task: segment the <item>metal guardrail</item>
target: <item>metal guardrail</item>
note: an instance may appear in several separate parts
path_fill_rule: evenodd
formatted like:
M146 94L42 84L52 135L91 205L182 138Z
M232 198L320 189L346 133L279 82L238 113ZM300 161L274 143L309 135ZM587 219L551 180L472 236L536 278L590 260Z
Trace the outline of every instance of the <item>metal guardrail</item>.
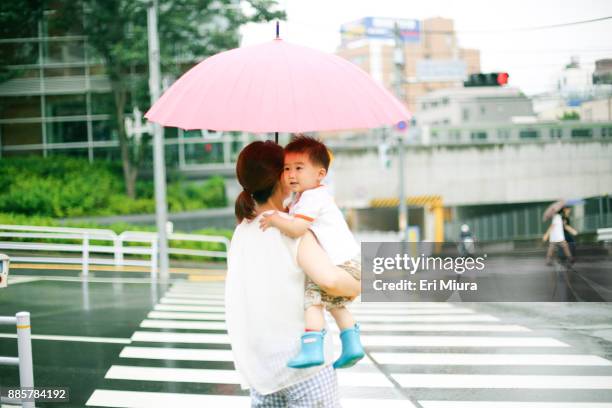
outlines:
M518 210L445 223L445 236L451 239L458 237L461 224L467 224L480 241L499 241L519 239L539 239L545 232L550 222L543 222L541 218L546 206L531 207ZM602 227L612 226L612 213L605 213L572 218L572 226L582 233L593 233Z
M23 251L43 252L46 256L11 256L12 261L39 263L81 264L83 275L87 276L91 265L138 266L149 268L152 276L156 276L158 269L158 249L157 234L150 232L128 231L118 234L111 230L103 229L96 229L7 225L0 225L0 249ZM176 233L167 235L170 243L180 241L221 243L226 250L218 251L178 248L170 246L169 255L185 255L201 257L227 258L230 242L226 237ZM71 241L76 241L71 243L39 242L52 239ZM18 238L26 241L20 242L3 240L3 238ZM105 254L109 255L106 257L99 256ZM138 257L146 259L132 259Z
M597 241L612 242L612 228L599 228L601 229L597 229Z
M34 387L33 372L33 365L31 339L30 316L30 312L20 312L13 316L0 316L0 324L10 325L15 324L17 330L18 352L18 357L10 357L0 356L0 365L14 365L19 366L20 388ZM1 398L0 403L15 404L19 404L24 408L35 408L34 402L5 398Z

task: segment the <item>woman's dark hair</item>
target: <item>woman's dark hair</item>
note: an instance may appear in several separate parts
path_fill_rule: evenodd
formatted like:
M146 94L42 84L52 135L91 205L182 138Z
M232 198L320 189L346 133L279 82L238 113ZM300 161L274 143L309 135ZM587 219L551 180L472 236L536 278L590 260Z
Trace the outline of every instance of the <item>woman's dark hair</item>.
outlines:
M239 155L236 166L236 173L238 181L243 188L243 190L236 199L235 208L235 214L239 222L246 218L250 220L255 217L255 203L261 204L265 203L272 194L282 174L284 167L284 151L281 146L271 141L256 141L246 146Z

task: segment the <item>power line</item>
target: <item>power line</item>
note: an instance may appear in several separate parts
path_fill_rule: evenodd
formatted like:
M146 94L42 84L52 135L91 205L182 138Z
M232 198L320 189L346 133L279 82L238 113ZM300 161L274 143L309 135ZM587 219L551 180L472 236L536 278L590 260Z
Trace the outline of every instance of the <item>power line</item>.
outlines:
M488 34L503 33L520 32L533 31L566 27L600 22L612 19L612 16L601 17L592 19L575 21L549 25L526 27L520 27L504 29L488 30L430 30L424 29L419 31L419 33L426 34ZM287 23L315 27L329 27L326 25L295 20L291 20ZM420 20L421 24L424 20Z

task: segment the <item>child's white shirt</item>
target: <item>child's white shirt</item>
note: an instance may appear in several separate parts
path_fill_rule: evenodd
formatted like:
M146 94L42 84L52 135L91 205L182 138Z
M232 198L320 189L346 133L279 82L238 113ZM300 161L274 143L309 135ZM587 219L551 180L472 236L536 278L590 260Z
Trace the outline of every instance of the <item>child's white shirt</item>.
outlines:
M337 206L327 186L321 185L319 187L305 191L297 195L289 207L289 214L297 218L301 218L311 222L311 229L330 258L335 265L340 265L347 261L358 257L360 250L340 210Z

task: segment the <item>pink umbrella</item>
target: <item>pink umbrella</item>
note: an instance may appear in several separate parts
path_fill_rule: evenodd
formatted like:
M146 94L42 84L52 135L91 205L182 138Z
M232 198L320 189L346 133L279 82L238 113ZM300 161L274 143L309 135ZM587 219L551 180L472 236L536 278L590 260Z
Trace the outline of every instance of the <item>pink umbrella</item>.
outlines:
M378 127L409 120L410 114L402 103L357 66L340 57L305 47L287 43L277 38L271 42L222 52L206 59L188 71L167 90L145 115L147 119L162 125L190 129L205 129L223 131L246 131L255 133L276 132L305 132Z

